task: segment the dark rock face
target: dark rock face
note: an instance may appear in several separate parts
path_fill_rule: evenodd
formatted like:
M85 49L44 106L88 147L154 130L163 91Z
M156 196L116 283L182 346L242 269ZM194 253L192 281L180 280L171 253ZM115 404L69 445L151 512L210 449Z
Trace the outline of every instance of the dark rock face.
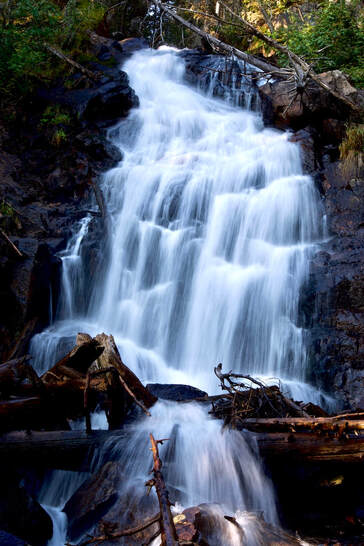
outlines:
M208 395L207 393L196 388L188 385L159 384L157 383L155 384L148 384L146 387L153 395L159 398L166 400L180 401L191 400L197 398L201 398Z
M87 254L90 276L100 270L100 249L104 241L103 217L105 213L97 186L99 175L122 160L121 152L107 140L105 129L138 105L138 99L128 83L127 75L117 67L127 56L118 42L95 36L91 40L97 57L101 62L90 63L89 69L100 75L99 80L86 82L82 74L73 74L75 88L69 89L60 82L57 88L41 90L19 120L9 125L0 123L0 227L20 251L20 257L4 237L0 235L0 361L25 354L31 336L46 327L57 307L61 270L61 260L58 255L65 247L72 233L73 225L88 213L95 193L100 210L91 209L92 219L89 225L89 237L82 251ZM63 127L68 135L66 141L57 145L52 140L52 128L40 123L46 106L68 108L72 121L71 125ZM105 55L110 64L101 64ZM87 302L87 281L84 298Z
M7 532L3 537L4 541L7 533L15 536L10 538L13 542L4 542L4 544L24 544L24 542L16 538L19 537L33 546L44 546L52 536L53 532L53 526L51 518L40 505L27 493L23 487L18 486L17 481L10 477L2 475L2 484L0 498L0 527L2 530L0 533L0 545L1 543L1 532Z
M21 539L4 531L0 530L0 546L28 546L28 543Z
M363 262L364 250L364 185L362 179L347 180L342 174L340 164L336 162L327 165L322 174L323 202L326 210L330 240L321 249L315 257L311 265L310 279L305 291L302 305L305 315L309 338L308 338L310 370L313 381L334 395L345 407L357 410L364 408L364 266Z

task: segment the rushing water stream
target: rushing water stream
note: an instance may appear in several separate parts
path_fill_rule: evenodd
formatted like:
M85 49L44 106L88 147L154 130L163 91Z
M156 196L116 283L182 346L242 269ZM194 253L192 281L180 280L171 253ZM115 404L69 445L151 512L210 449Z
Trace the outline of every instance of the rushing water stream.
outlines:
M265 378L279 378L285 389L297 399L319 400L320 394L305 382L306 364L303 330L297 326L300 287L306 278L309 258L326 232L316 189L311 178L302 174L299 147L289 141L288 134L264 128L260 114L236 106L236 92L227 93L224 101L204 92L189 87L184 81L184 63L178 53L170 49L137 51L124 67L140 100L140 106L110 132L110 138L124 153L123 161L104 175L102 187L109 214L109 249L105 249L106 267L91 286L83 287L88 264L82 261L82 244L87 235L90 219L83 219L63 255L63 286L58 321L33 339L31 349L38 372L47 370L72 343L78 330L94 335L103 331L114 335L123 359L144 382L187 383L214 393L219 389L212 368L221 361L225 370L248 373ZM180 405L160 401L152 410L153 416L131 426L128 444L120 448L120 459L130 480L145 481L150 463L146 458L149 431L174 440L175 464L168 464L167 482L177 493L178 501L185 507L204 502L218 502L227 510L261 509L268 521L277 522L273 491L261 469L255 452L242 434L233 431L222 433L220 423L210 418L205 410L193 404ZM62 506L74 489L74 485L52 504ZM225 537L225 544L240 544L237 538ZM53 478L47 483L50 489L57 487ZM253 92L248 85L245 104ZM53 544L63 544L62 538L54 538Z

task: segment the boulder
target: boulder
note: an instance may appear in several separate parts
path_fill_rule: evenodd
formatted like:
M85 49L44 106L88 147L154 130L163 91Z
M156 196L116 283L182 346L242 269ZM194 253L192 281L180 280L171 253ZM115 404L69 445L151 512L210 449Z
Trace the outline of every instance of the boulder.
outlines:
M201 398L207 396L207 393L201 390L194 387L188 385L174 384L163 384L156 383L152 384L149 384L145 387L156 397L166 400L181 401L192 400L196 398Z
M108 462L97 472L84 482L68 501L64 507L64 511L67 515L68 519L68 539L75 540L92 527L107 514L114 505L118 499L118 492L123 480L122 468L118 462Z
M0 527L2 531L10 534L20 538L27 542L33 546L45 546L48 540L52 537L53 531L53 526L51 518L36 500L28 494L24 488L19 486L17 480L12 476L7 476L3 475L1 481L0 506ZM14 545L18 543L13 541Z

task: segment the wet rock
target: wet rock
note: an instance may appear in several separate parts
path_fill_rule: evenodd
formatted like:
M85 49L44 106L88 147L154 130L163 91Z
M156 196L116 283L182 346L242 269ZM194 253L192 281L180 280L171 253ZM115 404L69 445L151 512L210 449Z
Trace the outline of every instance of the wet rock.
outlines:
M349 107L334 97L311 80L302 94L295 95L292 91L292 82L275 80L260 86L259 91L261 98L264 121L268 124L273 124L278 127L300 129L309 124L316 127L325 123L327 128L327 120L332 119L345 121L349 114ZM352 87L345 76L337 69L320 75L324 82L336 89L348 99L360 105L364 105L364 93Z
M307 127L292 134L289 139L291 142L295 142L299 144L301 153L302 162L302 166L305 173L313 174L317 170L319 166L318 161L316 150L316 144L315 139L316 135L314 130L309 127Z
M136 51L150 47L147 41L147 40L143 38L131 37L132 38L127 38L120 41L119 42L119 46L121 47L121 51L126 54L130 55Z
M154 384L148 384L146 387L153 395L159 398L167 400L180 401L190 400L207 396L207 393L201 390L191 386L187 385L181 385L160 384L156 383Z
M51 518L38 502L29 495L23 487L18 486L17 481L11 477L3 475L1 480L0 507L0 527L4 532L9 533L18 537L29 543L33 546L44 546L52 536L53 532L53 526Z
M65 505L64 510L68 518L68 539L75 540L87 530L94 525L109 512L118 499L118 491L123 479L122 469L119 463L115 462L108 462L102 468L83 483Z
M139 102L135 93L130 87L128 83L128 78L125 72L114 71L110 75L112 78L107 77L95 86L82 89L74 89L68 90L63 87L60 87L48 90L42 90L38 93L42 99L51 104L58 104L70 108L76 117L89 121L102 121L107 125L111 125L119 118L123 117L133 107L138 106ZM97 66L93 68L99 68L99 64Z

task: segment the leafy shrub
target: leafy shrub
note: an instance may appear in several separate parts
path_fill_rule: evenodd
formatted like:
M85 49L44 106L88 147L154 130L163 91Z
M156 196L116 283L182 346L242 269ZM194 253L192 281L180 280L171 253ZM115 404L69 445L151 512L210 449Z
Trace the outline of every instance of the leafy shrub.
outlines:
M45 110L41 118L40 123L43 125L54 125L52 126L61 125L71 125L71 116L69 112L58 105L54 106L48 106Z
M360 87L364 86L364 17L359 5L358 0L348 3L343 0L330 1L325 0L309 22L304 24L298 19L291 25L277 32L277 37L296 53L314 64L315 69L321 72L334 69L339 69L348 74L356 85Z

